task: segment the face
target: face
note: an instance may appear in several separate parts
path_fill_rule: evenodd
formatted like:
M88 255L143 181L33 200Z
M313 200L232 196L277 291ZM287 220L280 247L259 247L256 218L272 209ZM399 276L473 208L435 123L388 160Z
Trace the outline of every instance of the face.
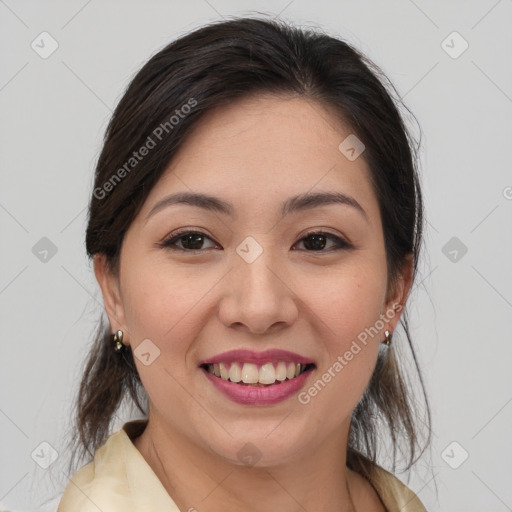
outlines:
M368 385L386 329L392 332L399 319L400 306L392 310L407 294L410 281L402 279L390 290L379 207L363 155L351 161L337 147L352 132L317 103L295 98L265 96L245 99L210 112L193 133L150 194L123 240L118 276L107 273L102 257L95 257L95 271L103 293L113 332L121 328L134 353L137 368L150 400L150 423L211 455L242 465L245 451L256 451L261 464L273 465L315 452L322 446L345 443L351 414ZM264 386L229 382L199 365L218 356L227 363L222 371L235 381L240 375L232 360L237 360L245 379L281 379L292 363L309 364L300 376ZM162 201L177 193L208 194L226 206L211 209L196 204ZM321 193L338 194L342 202L301 202L290 198ZM271 350L285 350L293 354L273 353L261 354ZM222 355L235 349L249 352Z

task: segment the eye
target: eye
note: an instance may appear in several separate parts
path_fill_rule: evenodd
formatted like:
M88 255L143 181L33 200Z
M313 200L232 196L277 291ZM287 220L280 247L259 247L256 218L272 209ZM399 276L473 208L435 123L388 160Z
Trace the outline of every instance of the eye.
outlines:
M351 247L349 243L339 237L329 233L313 231L309 233L297 243L304 243L304 246L308 249L312 249L306 252L329 252L332 250L347 249ZM332 247L328 250L323 250L326 245L328 240L334 241L334 247Z
M182 231L165 240L159 244L162 247L174 250L180 250L185 252L200 251L205 239L213 240L205 234L199 231ZM177 242L182 244L181 247L177 245Z
M198 231L185 231L174 233L175 234L157 245L164 248L186 252L202 251L205 240L213 241L209 236L202 232ZM324 232L313 231L309 233L295 244L303 243L306 248L306 252L330 252L334 250L347 249L353 246L341 238L332 234ZM330 240L333 245L326 250L324 250Z

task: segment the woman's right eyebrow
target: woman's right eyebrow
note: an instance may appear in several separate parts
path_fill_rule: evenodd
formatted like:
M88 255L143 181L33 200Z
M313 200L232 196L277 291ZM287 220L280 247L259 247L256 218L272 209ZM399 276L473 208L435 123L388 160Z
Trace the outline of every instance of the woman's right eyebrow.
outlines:
M368 223L368 217L364 209L356 199L346 194L340 192L324 191L326 192L307 193L291 197L284 202L281 207L281 219L290 214L332 204L337 204L354 207L365 219ZM154 215L160 211L170 206L178 204L186 204L233 217L235 214L235 210L232 204L220 198L208 194L195 192L180 192L166 196L157 202L152 208L146 217L145 223Z

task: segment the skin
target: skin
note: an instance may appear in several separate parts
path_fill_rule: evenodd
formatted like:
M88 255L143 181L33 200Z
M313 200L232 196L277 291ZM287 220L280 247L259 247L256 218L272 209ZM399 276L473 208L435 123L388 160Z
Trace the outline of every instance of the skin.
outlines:
M113 332L121 328L133 350L147 338L159 348L161 354L147 367L136 356L135 363L150 400L149 422L145 432L133 442L181 510L196 509L200 512L279 510L283 512L340 510L351 511L348 487L356 510L385 511L372 486L345 466L350 417L369 382L386 329L392 333L401 316L398 311L352 360L305 406L298 401L297 394L275 405L249 406L232 402L213 387L198 367L199 361L236 347L262 351L269 348L283 348L314 359L317 366L302 389L307 389L346 351L361 332L398 304L404 305L412 281L410 258L396 283L388 283L383 232L377 199L369 181L369 171L362 156L351 162L339 151L338 146L352 131L318 103L300 98L268 95L248 98L209 112L153 189L124 238L118 275L109 272L102 254L95 255L94 266ZM367 218L350 205L325 205L279 219L280 204L292 195L321 191L340 191L355 198L364 209ZM233 218L188 205L172 205L145 219L155 204L167 194L184 191L205 192L232 203L236 214ZM173 250L156 245L184 226L207 234L198 253ZM335 250L336 243L327 239L325 249L309 249L303 237L310 231L330 233L349 242L352 247ZM237 254L236 247L249 235L263 247L263 253L250 265ZM252 443L262 456L255 466L245 466L236 453L247 443Z

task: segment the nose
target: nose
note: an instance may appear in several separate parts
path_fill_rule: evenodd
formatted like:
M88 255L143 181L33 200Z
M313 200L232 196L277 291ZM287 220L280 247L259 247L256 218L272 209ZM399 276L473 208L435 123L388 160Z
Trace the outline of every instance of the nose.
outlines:
M271 260L265 255L269 251L264 251L254 262L248 263L241 258L235 261L234 267L224 280L223 296L220 303L219 316L222 323L228 327L256 334L263 334L268 333L291 326L298 319L298 298L292 288L289 276L284 272L283 267L276 264L275 260Z

